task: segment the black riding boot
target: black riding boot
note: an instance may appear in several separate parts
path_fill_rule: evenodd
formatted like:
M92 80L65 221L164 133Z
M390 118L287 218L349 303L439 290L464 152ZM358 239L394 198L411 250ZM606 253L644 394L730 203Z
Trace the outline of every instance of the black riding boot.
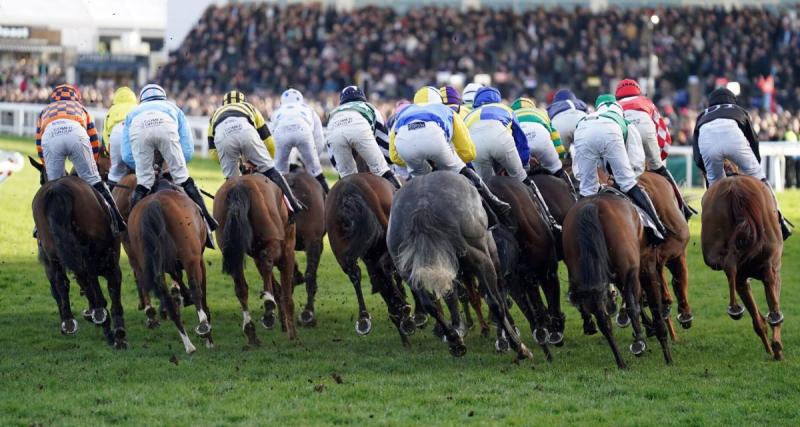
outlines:
M491 192L484 182L477 173L468 167L464 167L458 172L462 175L468 178L473 185L477 188L479 194L497 216L499 221L503 224L509 227L515 227L516 225L511 215L511 206L507 203L501 200Z
M131 195L129 204L130 206L131 211L137 203L143 198L149 194L150 190L142 185L137 185Z
M212 232L218 228L218 224L208 211L202 196L191 177L181 185L187 194L199 207L203 216L208 224Z
M569 187L572 195L576 201L578 197L578 192L574 182L571 176L562 168L555 172L553 175L565 181Z
M559 235L561 232L561 226L552 215L547 204L535 183L527 176L522 182L530 188L534 196L533 198L546 222L549 226L555 235Z
M626 194L632 199L634 203L640 207L650 216L659 232L662 236L666 236L667 231L658 214L648 194L641 188L637 185L634 185ZM663 240L657 238L654 240Z
M305 205L297 199L284 177L273 167L262 173L278 186L287 198L292 209L296 213L306 209Z
M772 188L767 179L761 179L769 189L774 199L776 204L778 217L783 239L784 240L788 239L788 237L792 235L792 230L793 224L789 221L783 216L773 189Z
M326 197L330 190L327 182L325 178L324 174L320 173L319 175L315 176L315 179L319 182L323 189L324 193Z
M659 168L652 171L664 177L668 180L672 187L678 201L680 207L684 216L687 221L695 214L698 212L695 209L688 205L679 189L679 188L674 178L667 168L663 165Z
M117 206L111 194L109 189L104 182L101 181L93 185L93 186L100 194L108 205L112 219L112 231L115 235L126 230L126 223Z
M390 170L381 175L383 176L381 177L389 181L396 189L400 189L402 186L401 182L398 180L394 173Z

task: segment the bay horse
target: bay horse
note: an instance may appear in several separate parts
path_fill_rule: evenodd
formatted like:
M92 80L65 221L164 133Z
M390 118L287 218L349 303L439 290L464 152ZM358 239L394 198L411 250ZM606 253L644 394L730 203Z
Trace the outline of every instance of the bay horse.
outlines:
M325 210L325 223L331 248L340 266L352 283L358 300L359 312L355 327L356 332L360 335L370 334L372 327L372 320L364 300L361 284L361 270L358 263L359 258L365 264L370 280L373 293L379 293L386 303L390 318L398 330L403 344L408 345L408 337L416 331L416 324L411 316L411 308L406 302L401 282L397 275L393 261L387 249L386 236L394 192L393 186L384 178L368 173L357 173L341 179L332 187L326 199Z
M166 180L160 178L156 183L155 192L143 198L130 212L128 219L128 237L130 241L130 260L141 296L147 296L152 290L159 299L161 307L165 309L177 328L186 352L190 354L196 350L185 330L180 315L180 308L169 294L164 280L165 274L180 277L185 269L199 322L195 332L204 340L208 348L214 347L211 332L211 314L207 304L206 293L206 268L203 257L207 235L207 228L198 208L191 199Z
M518 333L509 320L506 302L499 289L496 269L499 263L496 246L487 227L488 219L477 191L465 178L449 171L437 171L415 178L397 192L393 202L387 238L388 249L401 277L408 282L428 313L435 318L438 326L444 331L452 355L458 357L466 354L466 348L460 335L451 324L447 324L434 300L456 293L456 279L460 272L477 278L481 292L489 307L490 315L507 336L511 347L517 352L518 359L531 358L531 353L521 341Z
M260 298L263 302L264 313L261 319L262 326L269 329L275 325L275 309L279 308L280 319L290 341L296 338L294 319L293 287L294 283L296 225L289 222L289 211L283 199L283 195L278 186L259 174L228 178L215 195L214 216L220 225L216 232L216 238L222 253L222 271L233 277L235 293L241 305L243 320L242 328L250 346L259 345L248 304L248 286L244 273L245 255L252 257L262 279L263 287ZM276 265L280 273L280 285L274 282L273 269ZM276 295L281 304L276 303Z
M767 353L780 361L783 357L783 345L781 339L781 328L784 318L780 310L781 268L781 258L783 250L783 241L777 214L777 205L769 189L756 178L741 175L726 177L715 183L707 190L702 200L702 215L701 244L705 263L715 271L723 270L727 276L729 288L729 315L736 320L740 319L744 311L737 301L736 292L740 296L751 316L754 330L761 340ZM765 319L760 312L754 299L750 285L750 278L763 281L769 312ZM767 331L767 323L772 327L772 342L770 343Z
M323 241L325 234L325 207L324 192L319 182L301 168L297 168L285 176L287 182L295 195L307 208L295 214L296 234L295 251L305 251L306 259L305 274L299 272L298 263L295 263L294 284L305 284L307 295L306 305L298 317L298 321L301 326L315 326L317 321L314 303L318 287L317 282L317 272L323 250Z
M623 370L627 367L618 350L611 326L610 313L614 304L610 283L615 283L622 293L634 331L634 341L630 347L632 354L639 356L647 349L640 322L641 310L640 303L643 289L647 297L653 317L656 331L666 363L670 364L672 359L668 343L666 327L662 316L660 288L650 278L654 275L655 267L654 259L642 256L649 244L639 214L631 202L617 195L602 193L579 200L564 220L562 242L569 275L569 300L583 312L593 314L614 355L618 367ZM640 275L645 279L643 284Z
M81 179L75 176L69 176L44 183L34 197L32 203L33 217L38 231L37 240L40 261L44 264L46 274L51 285L51 293L57 304L61 321L61 333L65 335L77 334L78 326L71 310L67 272L72 272L89 303L89 308L85 313L87 319L98 325L102 325L107 342L117 348L126 348L127 344L121 299L120 238L112 234L110 213L100 195ZM106 308L107 304L98 281L99 276L106 279L111 305L111 319ZM42 172L42 166L37 162L31 161ZM112 318L115 326L111 329Z

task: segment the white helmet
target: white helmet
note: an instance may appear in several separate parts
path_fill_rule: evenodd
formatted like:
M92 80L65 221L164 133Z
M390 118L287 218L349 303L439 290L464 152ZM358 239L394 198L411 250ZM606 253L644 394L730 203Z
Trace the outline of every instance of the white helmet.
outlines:
M139 101L143 102L155 100L166 100L166 93L164 89L160 86L156 84L148 84L141 89L139 96Z
M484 87L484 85L479 83L470 83L465 86L462 95L462 99L465 105L472 105L474 101L475 96L477 92L480 88Z
M302 93L297 90L293 88L290 88L282 93L281 98L281 104L289 105L291 104L302 103L304 100Z

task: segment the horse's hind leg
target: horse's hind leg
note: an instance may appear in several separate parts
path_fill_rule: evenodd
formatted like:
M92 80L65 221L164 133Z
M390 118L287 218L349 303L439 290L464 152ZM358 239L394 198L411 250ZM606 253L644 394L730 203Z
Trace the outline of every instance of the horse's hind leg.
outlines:
M444 333L450 348L450 353L456 357L460 357L464 355L467 350L462 338L458 334L451 325L446 322L443 314L431 296L423 289L413 289L412 291L418 295L419 301L428 314L434 318L438 325Z
M627 274L622 290L624 297L625 307L633 329L633 342L628 349L637 357L643 355L647 347L642 331L641 316L642 311L641 302L641 287L637 271L632 271ZM598 318L598 327L600 321Z
M485 337L489 335L489 326L483 314L482 309L481 298L480 293L476 290L474 286L470 286L467 290L467 293L469 297L469 301L472 307L476 314L481 330L481 335Z
M774 355L772 348L770 344L767 332L767 322L761 314L753 297L749 281L747 279L740 276L736 276L736 289L752 318L753 328L755 332L761 339L767 353L771 355Z
M467 290L467 285L463 283L459 282L457 289L458 294L458 298L463 309L464 313L464 317L467 328L471 329L475 325L471 314L470 305L470 296Z
M154 291L159 300L161 307L165 307L168 317L172 319L178 329L179 335L184 346L186 353L189 354L194 353L196 350L185 330L183 323L181 319L180 312L177 308L174 301L168 293L164 281L164 276L162 273L153 285Z
M427 325L428 319L428 315L425 309L416 292L412 291L412 296L414 300L414 321L418 329L423 329ZM399 283L402 282L399 280L395 280Z
M111 314L114 326L113 335L115 348L122 349L127 348L126 331L124 322L123 309L121 301L121 286L122 278L118 263L114 263L111 268L111 271L104 276L107 282L108 291L111 302Z
M466 334L466 325L462 319L459 304L459 297L457 291L459 286L458 282L453 282L453 291L444 296L444 301L447 306L451 316L451 324L458 335L463 338Z
M243 319L242 328L244 333L248 340L248 344L252 346L259 346L260 342L256 335L256 329L251 317L248 306L249 290L245 276L240 272L233 276L235 293L240 303Z
M618 367L620 369L627 369L627 366L620 353L616 342L613 335L613 331L611 327L611 321L610 316L606 313L605 308L600 306L597 302L592 302L590 308L582 308L581 312L589 312L593 313L597 321L597 324L601 332L606 339L611 349Z
M269 329L274 327L276 318L274 312L278 307L275 297L275 287L273 281L274 280L272 272L274 262L266 250L261 250L254 258L257 267L262 278L263 286L261 297L264 307L264 314L261 321L263 327Z
M729 288L729 304L727 310L728 315L734 320L740 320L745 312L745 308L738 304L736 296L737 286L736 278L737 276L737 270L735 266L726 268L725 271L728 280Z
M662 352L666 363L671 364L672 360L665 321L663 317L663 307L661 297L662 283L658 274L651 269L655 266L651 266L648 272L645 273L646 279L643 286L645 291L653 318L657 338L662 348Z
M563 345L563 341L566 317L561 308L560 282L557 273L557 263L547 274L541 283L541 287L547 302L547 309L549 314L551 330L549 330L548 343L557 346ZM592 328L586 329L587 325L584 321L584 333ZM589 317L590 322L592 317Z
M280 283L281 292L280 296L281 312L288 339L292 340L296 338L296 331L294 321L294 301L293 297L294 279L293 279L295 263L294 242L291 245L285 244L281 251L282 255L278 263L278 268L281 276Z
M361 271L356 259L350 259L341 263L342 268L347 275L353 285L356 295L359 307L359 317L354 328L359 335L366 335L371 332L372 326L371 317L366 307L363 295L361 283Z
M76 278L82 288L86 290L86 296L90 304L90 320L96 325L102 327L104 335L108 344L113 346L114 338L111 329L111 319L107 307L108 303L103 294L99 282L98 277L92 273L86 272L80 274L76 274Z
M192 294L192 300L194 303L198 317L198 325L195 329L196 334L205 340L207 348L213 347L213 341L211 337L212 327L210 317L210 313L203 303L205 299L204 290L205 273L202 256L196 256L187 262L185 266L188 278L189 287ZM170 297L175 305L181 307L175 301L174 295Z
M772 329L772 347L775 360L783 360L783 347L781 337L781 328L784 318L780 308L781 279L779 274L776 270L772 270L766 276L763 282L765 289L767 302L769 309L767 320Z
M60 330L63 335L74 335L78 330L78 324L73 315L69 298L69 282L60 264L54 261L45 261L45 266L46 274L51 285L51 293L57 304L61 321Z
M597 326L596 326L591 314L585 307L581 306L578 309L582 319L583 327L583 331L584 335L595 335L598 331Z
M673 290L678 301L678 307L679 313L677 317L678 321L684 329L690 329L693 319L692 311L688 299L688 270L686 256L685 252L679 256L668 261L666 265L672 275L672 284Z
M369 258L364 260L373 289L378 291L386 303L390 319L396 326L400 334L403 345L409 345L408 336L413 334L416 329L416 325L411 317L411 308L405 301L405 297L400 289L396 288L390 273L385 270L380 264L380 259Z
M298 318L300 325L313 327L317 325L317 320L315 316L315 298L317 291L317 272L323 247L322 240L309 243L306 246L306 260L305 283L307 295L307 301L304 309L300 314ZM295 274L298 274L296 269Z

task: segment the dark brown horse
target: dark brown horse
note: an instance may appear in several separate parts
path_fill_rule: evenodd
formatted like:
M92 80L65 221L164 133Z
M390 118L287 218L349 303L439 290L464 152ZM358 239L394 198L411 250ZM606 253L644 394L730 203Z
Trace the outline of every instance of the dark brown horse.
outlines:
M127 346L121 299L121 274L119 266L120 240L112 234L109 212L99 194L78 177L70 176L45 183L35 195L32 203L33 215L38 232L37 239L40 260L44 264L46 273L51 286L51 293L57 303L61 320L61 332L67 336L77 333L78 325L74 318L70 304L68 271L74 274L81 289L88 299L89 307L85 315L94 323L102 326L108 342L119 349ZM114 323L113 332L107 309L107 304L98 281L99 276L106 278L111 304L111 317Z
M621 290L634 328L634 341L630 349L637 357L647 350L640 322L640 304L643 288L653 314L656 331L666 363L672 363L666 329L661 313L661 297L659 285L651 280L640 283L640 275L650 278L655 274L655 261L641 256L647 249L648 244L639 215L631 202L619 196L610 194L599 194L581 200L570 210L564 221L562 239L566 264L568 268L570 285L569 298L580 310L594 315L601 331L609 343L619 368L627 367L614 340L610 317L614 304L610 285L613 281Z
M332 188L326 200L325 212L327 229L331 248L339 264L354 286L359 306L359 313L355 328L358 335L367 335L372 329L371 316L365 304L361 284L361 270L358 264L359 258L364 262L369 275L373 293L380 293L387 305L390 318L398 329L403 343L408 344L407 336L413 334L416 328L414 321L410 316L411 308L406 302L402 287L386 245L386 235L394 190L392 186L387 180L369 173L358 173L339 180Z
M783 357L783 345L781 341L781 328L783 317L780 308L781 277L780 272L783 241L777 215L777 205L769 189L757 179L746 176L730 176L722 179L711 186L702 198L702 219L701 242L705 263L714 270L724 270L728 280L730 297L728 311L729 315L736 320L740 319L744 311L737 301L735 293L739 294L751 316L755 332L761 339L767 353L780 361ZM750 278L761 280L764 285L769 312L765 320L758 308L750 287ZM772 342L770 343L767 331L767 322L772 328Z
M236 295L240 302L243 318L243 329L250 345L259 345L248 307L248 286L244 274L244 266L246 255L253 257L263 281L261 296L265 311L260 323L266 328L272 328L275 323L276 295L280 303L281 324L285 327L289 340L297 337L294 322L293 279L295 264L295 224L290 224L288 208L283 200L283 195L278 186L260 175L248 175L228 179L215 194L214 216L220 225L216 232L216 237L223 256L223 271L233 277ZM280 272L280 288L273 281L273 269L276 265Z
M321 184L302 169L297 169L286 175L286 179L296 197L305 205L307 209L295 214L296 230L296 238L295 251L305 251L306 257L305 275L300 273L297 262L295 266L294 280L295 284L306 284L307 299L305 307L298 317L298 321L301 326L315 326L317 322L314 303L317 290L317 271L323 249L323 240L325 233L325 207L324 194Z
M197 207L191 199L164 180L156 182L157 190L154 194L145 197L131 210L128 219L128 237L130 241L129 255L141 296L147 296L152 290L178 329L180 337L187 353L191 353L196 350L185 330L180 315L180 308L170 296L164 280L165 274L180 277L185 269L187 274L189 286L198 315L199 323L195 330L200 337L204 338L207 347L214 347L211 335L211 316L206 299L206 270L203 258L204 246L207 236L207 228Z

